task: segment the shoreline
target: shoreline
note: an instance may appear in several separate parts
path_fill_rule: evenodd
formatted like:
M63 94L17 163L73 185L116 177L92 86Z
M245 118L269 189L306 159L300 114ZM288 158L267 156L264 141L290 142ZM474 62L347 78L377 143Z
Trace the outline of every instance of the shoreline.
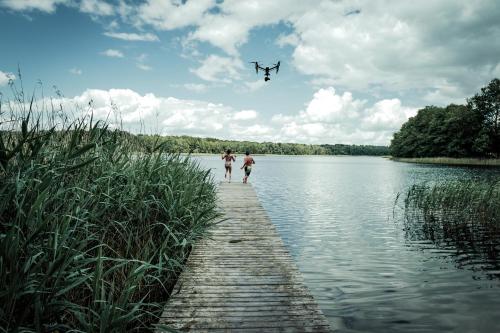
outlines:
M473 166L496 167L500 167L500 159L493 159L471 158L461 158L439 157L434 157L412 158L406 158L390 157L389 159L396 162L414 163L421 164L449 165L458 166Z
M389 158L389 156L385 155L348 155L340 154L336 155L330 154L332 155L322 154L259 154L255 153L257 154L250 154L253 156L273 156L296 157L333 157L331 156L338 157L372 157ZM221 156L221 154L213 153L180 153L181 155L200 156ZM245 153L237 153L237 155L245 155Z

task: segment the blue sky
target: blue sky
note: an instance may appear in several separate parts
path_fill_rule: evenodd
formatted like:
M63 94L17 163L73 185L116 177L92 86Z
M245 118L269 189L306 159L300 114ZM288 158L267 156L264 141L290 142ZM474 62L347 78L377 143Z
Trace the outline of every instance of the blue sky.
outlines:
M19 86L18 64L21 69L25 90L32 92L38 80L43 82L45 96L54 95L52 86L56 85L63 95L59 102L71 113L92 99L95 114L101 118L118 119L128 131L178 135L182 134L246 140L323 143L388 144L393 134L419 107L463 102L500 73L500 11L495 1L424 0L417 2L389 0L374 1L288 0L267 1L165 0L132 1L118 0L0 0L0 89L4 100L10 98L9 78ZM255 60L268 64L281 60L280 73L265 84L262 75L256 75L249 61ZM39 92L39 103L44 102ZM110 118L110 112L119 113Z

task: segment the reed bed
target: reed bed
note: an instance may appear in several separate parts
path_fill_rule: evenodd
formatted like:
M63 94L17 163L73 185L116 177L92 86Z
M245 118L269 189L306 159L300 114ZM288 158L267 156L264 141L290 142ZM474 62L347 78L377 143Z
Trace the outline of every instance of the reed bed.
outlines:
M55 123L51 114L52 128L42 124L40 116L34 117L33 102L25 103L21 97L14 100L17 110L0 110L0 169L0 332L145 332L152 331L193 243L203 235L217 217L215 185L209 174L188 157L166 154L161 144L150 146L141 153L137 153L137 140L122 132L110 129L103 123L93 121L91 116Z
M448 181L431 184L414 185L410 187L404 199L404 212L405 228L408 238L412 240L429 240L441 247L453 246L460 255L465 254L467 259L460 264L467 265L474 263L483 263L483 268L489 270L494 269L498 272L500 264L500 182L498 178L483 180L476 180Z
M393 161L402 162L429 164L453 165L462 166L475 166L496 167L500 167L500 158L462 158L440 157L433 157L411 158L407 158L393 157L391 158Z

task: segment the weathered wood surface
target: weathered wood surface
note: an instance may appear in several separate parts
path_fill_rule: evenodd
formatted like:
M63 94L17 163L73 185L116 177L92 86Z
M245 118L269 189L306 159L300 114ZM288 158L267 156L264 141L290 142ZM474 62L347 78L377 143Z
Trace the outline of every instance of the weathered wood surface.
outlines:
M301 275L273 225L268 218L251 185L238 183L221 183L219 190L219 208L223 210L225 219L212 230L211 235L198 243L190 255L186 269L181 275L165 308L160 322L180 331L199 332L330 332L329 324L303 282Z

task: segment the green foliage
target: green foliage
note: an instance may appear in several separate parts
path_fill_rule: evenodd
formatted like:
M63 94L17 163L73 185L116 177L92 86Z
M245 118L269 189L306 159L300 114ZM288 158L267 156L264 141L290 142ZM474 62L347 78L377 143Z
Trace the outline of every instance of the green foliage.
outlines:
M405 200L405 208L410 217L415 211L423 217L423 222L430 223L438 222L442 223L479 224L483 226L490 225L496 228L500 228L500 181L497 179L489 179L485 180L477 180L449 181L432 184L413 185L408 191Z
M495 166L500 166L500 159L495 159L491 158L487 159L481 158L463 158L441 157L429 157L411 158L391 157L392 160L402 162L416 163L425 164L453 165L468 166L488 166L486 167Z
M42 332L57 328L61 331L84 332L110 332L151 331L159 316L193 243L201 236L217 217L215 187L208 174L188 158L166 153L163 145L153 145L143 149L141 141L126 133L108 130L105 125L82 119L55 129L42 128L39 119L33 120L31 106L22 117L0 123L0 127L10 124L11 129L0 134L0 332Z
M477 261L491 264L496 273L500 259L500 250L498 240L500 233L500 181L494 178L483 180L451 181L429 184L421 184L412 186L408 191L404 200L404 212L405 230L407 237L413 240L430 240L440 247L454 246L458 250L458 254L474 255L483 259ZM474 258L470 258L474 263Z
M488 86L482 88L480 93L477 94L468 100L468 106L481 118L483 125L482 137L478 139L478 146L495 154L496 157L500 156L500 79L495 79L490 82Z
M152 136L138 135L137 138L144 141L149 146L160 143L164 144L167 151L175 153L205 153L218 154L228 149L232 149L234 153L243 153L248 149L254 154L302 155L389 155L388 147L384 146L356 145L344 145L340 144L332 145L314 145L291 143L276 143L266 142L260 143L256 142L244 141L221 140L213 138L201 138L185 136Z
M440 156L455 157L485 157L498 156L500 145L499 137L500 95L500 80L494 79L488 86L482 89L482 93L471 98L467 106L452 104L444 108L433 106L428 106L418 111L417 115L409 119L402 127L399 132L395 133L390 146L391 155L397 157L436 157Z

